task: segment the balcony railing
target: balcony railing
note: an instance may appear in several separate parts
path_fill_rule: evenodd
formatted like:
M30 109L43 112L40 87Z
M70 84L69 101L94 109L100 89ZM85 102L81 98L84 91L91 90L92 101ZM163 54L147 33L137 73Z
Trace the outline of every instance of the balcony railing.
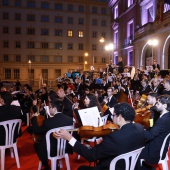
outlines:
M125 48L132 45L133 39L134 41L134 36L132 35L128 37L124 40L123 47Z

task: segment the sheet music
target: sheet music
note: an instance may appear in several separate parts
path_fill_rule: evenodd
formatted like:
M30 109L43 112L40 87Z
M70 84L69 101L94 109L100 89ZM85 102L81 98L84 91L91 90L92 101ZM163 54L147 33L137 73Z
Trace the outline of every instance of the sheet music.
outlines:
M95 107L84 109L78 110L83 126L89 125L90 126L98 127L99 126L103 126L103 122L102 120L98 109L96 105Z

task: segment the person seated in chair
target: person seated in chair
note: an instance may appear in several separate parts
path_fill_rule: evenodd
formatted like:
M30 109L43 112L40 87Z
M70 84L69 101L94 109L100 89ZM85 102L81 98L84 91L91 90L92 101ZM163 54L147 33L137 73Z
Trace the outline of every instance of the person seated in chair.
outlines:
M135 150L144 146L144 131L143 127L139 124L132 123L135 117L135 110L127 103L121 103L116 105L115 105L114 109L113 118L113 122L119 126L120 128L119 130L112 132L104 137L103 141L99 144L95 145L94 147L88 148L75 139L70 133L65 130L61 128L59 132L54 132L53 135L56 138L64 138L64 139L69 141L69 144L73 147L73 151L77 153L82 156L90 162L96 161L97 163L96 167L86 166L82 166L77 169L80 170L108 170L112 159L119 155ZM121 161L116 164L116 170L120 170L125 169L125 164Z
M144 165L141 169L143 170L148 169L153 169L152 166L148 166L158 164L158 162L160 158L160 152L163 142L165 138L170 132L170 128L169 124L170 120L170 95L162 95L157 98L156 106L157 110L160 112L160 116L156 121L152 128L146 131L145 130L145 135L146 143L145 147L142 151L140 157L140 158L145 160ZM170 143L167 143L164 152L168 152L167 151L169 144Z
M20 119L22 118L21 107L19 106L11 105L13 98L13 97L11 93L7 91L4 91L0 93L0 105L1 103L0 110L0 122L16 119ZM5 143L5 132L1 126L0 128L1 136L0 141L0 145L4 145ZM16 132L16 136L15 138L19 137L18 136L18 132ZM20 136L21 134L21 130L19 135Z
M44 120L41 126L38 126L37 118L38 114L36 113L32 115L31 121L33 128L33 130L34 134L39 135L41 135L41 139L40 137L39 142L34 144L35 150L45 169L46 170L50 169L49 168L47 154L46 142L46 138L45 136L48 131L54 128L56 128L66 126L73 125L73 119L67 116L62 113L63 107L63 103L61 99L56 99L50 103L49 108L50 114L54 117L49 118ZM56 150L56 140L57 139L53 138L51 140L52 149L51 156L55 156Z

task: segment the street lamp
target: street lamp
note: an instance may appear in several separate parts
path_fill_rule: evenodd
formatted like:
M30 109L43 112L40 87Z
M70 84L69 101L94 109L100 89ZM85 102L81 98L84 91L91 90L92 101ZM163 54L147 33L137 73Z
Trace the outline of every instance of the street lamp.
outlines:
M152 63L153 63L153 47L158 45L158 40L156 39L150 39L152 40L148 40L147 44L152 46ZM152 64L151 64L151 65L152 65Z
M109 62L111 59L111 52L113 51L114 47L113 43L111 43L105 46L105 48L106 51L109 51Z
M85 70L85 66L87 63L87 61L84 61L84 72Z
M29 67L29 80L31 86L31 64L32 64L31 60L28 61Z
M105 41L105 40L102 36L99 41L101 42L99 43L104 43Z

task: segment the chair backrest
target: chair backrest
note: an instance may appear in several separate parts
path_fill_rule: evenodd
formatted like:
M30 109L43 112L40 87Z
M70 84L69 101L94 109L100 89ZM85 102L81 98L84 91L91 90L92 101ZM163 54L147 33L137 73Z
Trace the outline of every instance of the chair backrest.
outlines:
M110 166L110 170L114 170L116 169L116 165L117 161L122 159L125 160L125 170L134 170L136 163L141 152L144 147L137 149L133 151L123 154L120 155L116 157L111 161Z
M108 117L108 113L107 115L101 117L102 120L104 125L105 125Z
M160 158L159 162L163 159L163 155L166 143L169 142L169 143L168 147L169 145L168 149L170 147L170 132L165 138L162 145L160 153ZM168 150L167 148L165 159L164 157L164 159L168 160ZM166 140L168 140L169 138L169 141Z
M21 119L14 119L12 120L11 120L0 122L0 126L3 126L5 130L5 135L6 133L5 138L5 146L8 147L13 145L14 141L14 136L17 129L19 135L19 133L21 125L21 121L22 123ZM18 129L15 128L17 127Z
M68 126L66 126L52 129L48 131L46 135L47 151L48 159L51 159L50 152L50 147L51 149L50 142L50 134L56 131L58 131L62 128L63 129L69 130L74 128L74 126L72 125ZM56 157L58 157L58 159L64 158L65 156L66 140L65 140L61 138L60 139L56 139L57 147L57 153Z

